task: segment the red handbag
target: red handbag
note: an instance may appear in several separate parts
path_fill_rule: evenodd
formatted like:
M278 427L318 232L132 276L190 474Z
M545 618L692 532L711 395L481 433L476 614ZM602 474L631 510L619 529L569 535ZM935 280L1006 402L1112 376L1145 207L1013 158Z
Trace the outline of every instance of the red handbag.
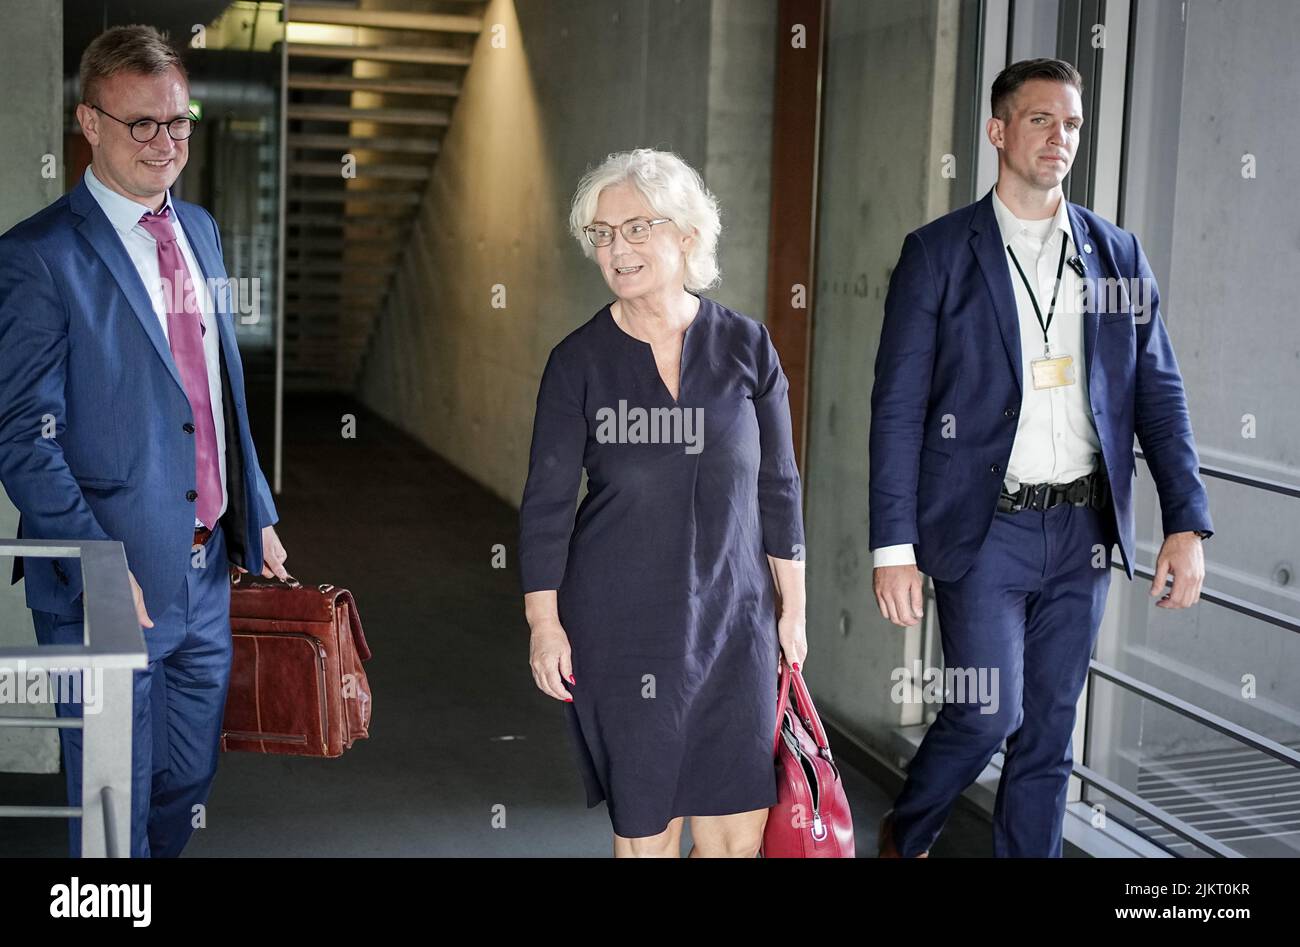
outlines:
M760 855L769 858L855 858L852 817L838 769L834 763L825 732L801 673L781 661L776 729L774 752L778 783L778 803L769 810ZM789 702L791 687L794 693L794 707Z

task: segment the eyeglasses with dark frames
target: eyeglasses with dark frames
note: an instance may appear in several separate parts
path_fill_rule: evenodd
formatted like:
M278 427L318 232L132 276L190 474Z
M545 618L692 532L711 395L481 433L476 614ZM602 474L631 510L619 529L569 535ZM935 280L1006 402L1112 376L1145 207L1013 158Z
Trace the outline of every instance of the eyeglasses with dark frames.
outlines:
M199 119L192 114L163 123L149 118L128 122L108 113L100 107L91 103L84 103L107 117L127 126L133 139L141 143L148 143L156 137L161 127L165 126L172 140L185 140L192 136Z
M618 229L629 243L643 243L648 240L653 226L671 221L671 218L659 218L651 219L636 217L623 222ZM584 232L592 246L597 248L608 246L613 242L613 226L602 222L598 222L584 228Z

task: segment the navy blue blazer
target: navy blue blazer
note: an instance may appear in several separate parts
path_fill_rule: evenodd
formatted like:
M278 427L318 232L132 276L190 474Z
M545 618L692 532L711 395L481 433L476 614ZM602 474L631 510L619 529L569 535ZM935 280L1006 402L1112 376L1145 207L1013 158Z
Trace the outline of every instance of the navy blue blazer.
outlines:
M1013 444L1022 397L1022 355L1016 299L990 194L907 235L890 280L871 401L869 530L871 547L915 543L918 570L942 581L955 581L969 569L991 526ZM1085 354L1075 362L1086 374L1091 413L1114 498L1114 532L1128 577L1133 578L1135 433L1158 490L1164 533L1213 529L1180 373L1160 310L1153 275L1136 237L1072 202L1067 206L1073 237L1090 278L1147 278L1153 293L1144 312L1140 295L1107 313L1098 305L1084 315ZM957 437L942 437L946 415L955 416Z
M19 538L120 540L152 617L161 614L181 590L190 559L196 505L186 494L195 488L195 446L190 403L145 286L115 230L82 179L72 191L0 236L0 481L20 513ZM247 417L242 366L233 323L233 294L217 290L214 301L217 310L226 441L227 509L221 518L231 561L256 574L262 571L261 529L279 518L256 456ZM81 571L75 559L33 560L28 568L17 558L12 581L25 577L28 607L72 616L80 612ZM174 210L206 279L225 279L219 231L212 216L200 206L172 199Z

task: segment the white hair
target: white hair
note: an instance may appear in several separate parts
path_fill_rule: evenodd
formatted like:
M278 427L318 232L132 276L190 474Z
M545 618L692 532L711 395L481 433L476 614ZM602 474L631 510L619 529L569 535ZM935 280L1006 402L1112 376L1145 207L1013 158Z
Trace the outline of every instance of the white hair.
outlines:
M717 259L717 244L721 226L717 199L705 186L699 174L675 153L642 148L609 155L599 166L588 170L579 183L572 202L569 220L570 230L588 258L594 258L594 250L583 230L593 222L600 194L607 187L627 183L632 185L656 215L670 218L682 234L694 234L696 238L686 255L684 284L687 290L704 291L721 281Z

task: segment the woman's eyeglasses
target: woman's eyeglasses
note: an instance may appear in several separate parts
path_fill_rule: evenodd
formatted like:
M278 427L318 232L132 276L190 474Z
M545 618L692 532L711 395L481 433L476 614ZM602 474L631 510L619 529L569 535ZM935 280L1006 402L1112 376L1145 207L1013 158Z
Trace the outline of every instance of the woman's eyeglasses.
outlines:
M648 240L653 226L672 221L668 218L649 219L638 217L623 222L618 229L629 243L643 243ZM610 245L613 241L614 228L608 224L598 222L584 228L584 232L593 247L604 247Z

